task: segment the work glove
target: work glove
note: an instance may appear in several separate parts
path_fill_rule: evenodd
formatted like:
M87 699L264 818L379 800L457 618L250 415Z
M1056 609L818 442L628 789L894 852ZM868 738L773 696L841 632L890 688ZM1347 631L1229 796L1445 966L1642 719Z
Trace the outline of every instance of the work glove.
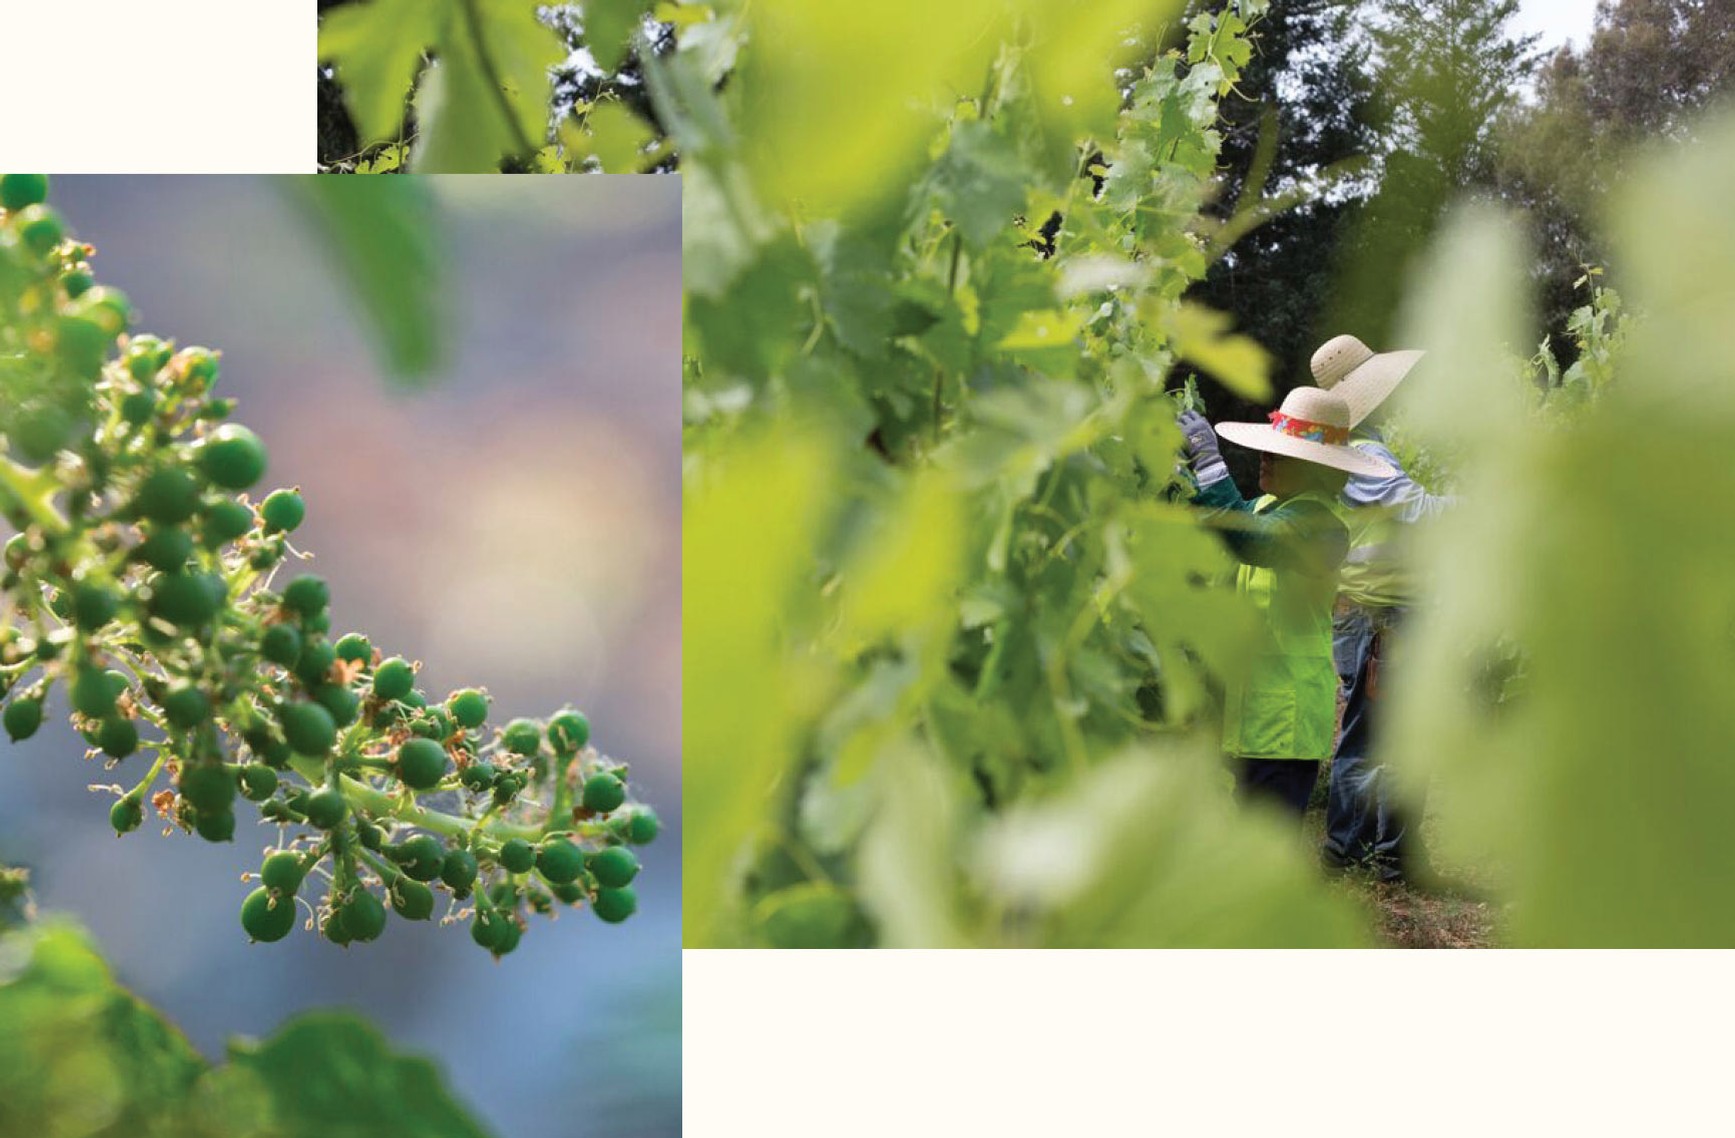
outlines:
M1202 489L1229 476L1229 471L1221 455L1218 437L1205 416L1197 411L1189 410L1181 413L1177 418L1177 424L1183 432L1184 448L1192 464L1197 485Z

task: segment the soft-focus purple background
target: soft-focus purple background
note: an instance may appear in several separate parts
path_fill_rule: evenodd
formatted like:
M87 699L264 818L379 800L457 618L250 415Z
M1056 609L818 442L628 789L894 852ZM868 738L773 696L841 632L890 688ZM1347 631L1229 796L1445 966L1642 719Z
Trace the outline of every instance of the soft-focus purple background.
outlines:
M462 929L393 921L381 942L345 951L299 931L278 945L249 945L237 922L243 883L275 831L242 825L232 846L144 830L118 841L106 825L107 801L84 788L107 779L62 718L26 745L0 745L0 861L31 865L40 907L73 915L93 931L127 983L174 1019L212 1057L230 1035L266 1035L299 1010L341 1005L367 1015L401 1048L438 1056L458 1094L500 1138L647 1138L680 1132L679 781L680 734L679 183L675 178L435 178L450 255L453 361L426 391L395 391L380 374L360 311L274 179L136 177L56 178L51 196L80 238L95 244L98 279L127 291L139 315L135 329L222 349L220 393L240 399L235 418L263 436L272 455L265 486L300 485L310 512L295 540L333 587L333 634L361 629L382 649L424 661L427 691L486 685L499 715L545 714L569 700L590 714L595 745L630 764L637 792L660 810L666 832L644 855L639 915L617 927L579 911L533 925L518 951L496 964Z

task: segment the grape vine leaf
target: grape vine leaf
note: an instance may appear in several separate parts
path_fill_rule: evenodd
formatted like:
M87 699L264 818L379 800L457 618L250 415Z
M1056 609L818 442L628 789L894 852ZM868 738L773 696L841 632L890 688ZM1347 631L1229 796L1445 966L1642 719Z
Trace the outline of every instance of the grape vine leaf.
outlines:
M422 62L424 49L437 41L445 22L444 5L426 0L371 0L338 8L323 17L319 30L319 57L335 67L363 143L394 137L402 124L407 97Z
M423 77L416 98L418 133L415 146L417 169L423 173L494 172L504 154L533 155L545 141L551 85L549 69L566 55L560 38L539 20L537 6L524 0L372 0L337 10L324 18L320 32L320 59L332 64L358 112L358 127L370 141L394 134L422 52L426 50L438 61Z
M425 378L442 364L449 347L449 327L444 290L445 252L432 187L416 179L338 178L311 176L284 181L285 192L311 223L362 306L391 375L402 383Z
M632 38L646 13L654 6L656 0L586 0L583 5L584 21L584 41L598 67L607 72L616 71L628 53Z
M426 1060L395 1055L373 1028L346 1012L300 1016L263 1043L232 1042L229 1064L212 1068L169 1021L120 985L87 936L70 922L52 921L0 935L0 1134L58 1138L367 1138L410 1133L437 1138L486 1138L486 1133L447 1092L436 1068Z
M382 1036L365 1022L348 1013L311 1013L300 1016L263 1043L236 1042L230 1044L228 1076L255 1076L259 1084L272 1088L275 1127L291 1135L320 1135L324 1138L377 1138L388 1133L413 1134L421 1138L485 1138L485 1133L448 1094L437 1068L427 1059L395 1055Z

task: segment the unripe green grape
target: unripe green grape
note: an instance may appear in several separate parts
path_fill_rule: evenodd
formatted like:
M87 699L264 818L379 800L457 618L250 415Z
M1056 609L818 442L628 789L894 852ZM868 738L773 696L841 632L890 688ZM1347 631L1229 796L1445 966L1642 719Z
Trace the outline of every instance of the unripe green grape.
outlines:
M193 553L193 538L183 529L173 526L161 527L154 527L135 549L135 554L153 568L167 574L177 572L183 568Z
M310 636L304 641L302 651L294 666L295 675L307 686L314 687L326 680L336 659L335 648L322 637Z
M136 727L130 719L118 716L111 716L103 720L98 730L97 745L105 754L117 759L126 758L136 751L139 743L139 735Z
M345 931L353 941L369 942L378 938L383 931L387 919L385 907L378 897L367 889L356 887L338 910Z
M274 770L264 764L250 764L242 767L239 775L242 794L251 801L262 802L274 795L278 785L278 778Z
M399 748L396 765L398 777L412 790L428 790L437 785L443 777L447 767L447 757L443 747L432 739L414 738L407 741Z
M156 469L140 483L132 499L132 509L146 519L165 525L177 525L191 518L197 510L199 490L196 480L183 468L170 466Z
M632 851L622 846L611 846L592 854L587 860L588 869L599 885L608 888L620 888L630 885L640 870L640 863Z
M29 738L39 729L43 716L41 699L32 697L15 697L6 707L4 713L0 717L11 741L16 742Z
M432 891L425 885L407 877L399 877L392 884L390 890L392 908L407 920L427 920L431 915L434 902Z
M569 905L580 903L588 897L583 885L575 881L569 883L550 886L552 895L562 902Z
M113 714L119 696L128 687L125 675L115 671L106 671L93 667L81 667L76 671L69 690L70 700L75 710L91 719L100 719Z
M204 440L198 451L198 463L208 479L215 485L231 490L243 490L252 486L262 477L267 463L266 449L258 436L246 428L235 424L228 424L219 428Z
M339 914L334 911L320 925L321 934L330 942L339 946L346 946L352 942L353 938L347 931Z
M337 658L352 663L359 662L365 664L371 660L372 648L368 638L357 633L349 633L338 640L333 648Z
M348 726L356 721L360 708L360 699L353 690L343 684L323 683L313 690L313 698L330 713L336 726L340 728Z
M240 537L251 530L253 523L253 512L239 502L232 499L224 499L211 505L206 511L201 527L201 539L207 548L215 549Z
M119 599L114 591L100 584L86 582L75 587L73 595L73 613L76 626L83 631L94 631L109 623L119 611Z
M492 765L483 761L470 762L460 773L460 780L465 787L474 792L481 792L490 789L498 773Z
M27 247L39 257L47 255L62 241L66 232L58 214L44 204L38 203L26 207L16 214L17 228Z
M576 753L587 744L590 736L590 727L587 717L577 711L563 711L551 718L548 727L548 737L557 752L564 755Z
M625 799L625 787L619 778L610 773L599 773L585 780L581 797L582 807L598 814L608 813L620 807Z
M520 942L522 934L522 928L514 919L504 919L502 928L491 950L494 957L500 957L508 954L514 950Z
M512 838L503 843L497 855L497 860L502 867L513 873L523 873L531 869L536 861L536 853L530 843L520 838Z
M109 816L110 823L118 835L128 833L139 828L143 819L143 808L138 798L128 795L117 800L111 808Z
M68 298L75 299L87 292L94 284L94 279L86 266L80 265L70 268L62 273L59 280Z
M7 174L0 178L0 203L6 210L16 212L45 201L48 195L49 179L45 174Z
M348 804L341 792L331 787L324 787L310 794L302 810L309 824L321 830L332 830L340 824L348 811Z
M305 617L312 617L327 607L329 603L329 589L324 579L313 575L303 575L292 580L284 590L282 598L284 607Z
M252 891L244 901L241 910L241 923L250 938L255 941L269 943L283 939L296 926L296 904L286 895L274 897L270 889L262 886Z
M200 811L195 813L194 827L199 836L207 841L215 843L233 841L236 820L232 809L212 812Z
M660 828L660 820L653 810L647 807L640 806L628 813L617 817L615 821L619 824L615 831L626 841L636 845L643 845L652 842L658 835Z
M537 858L537 866L542 876L553 885L565 884L575 881L583 871L585 862L582 852L574 845L565 839L555 838L545 842Z
M135 427L142 426L153 418L156 412L158 399L155 392L148 389L127 394L121 402L121 415L125 421Z
M403 868L404 872L412 879L423 882L431 881L440 876L445 864L446 852L438 839L426 834L417 834L388 849L388 855Z
M184 730L196 727L209 719L211 712L210 700L198 687L183 681L172 686L162 697L161 704L165 717L171 726Z
M616 889L608 888L599 889L592 907L598 917L608 923L621 923L637 911L636 893L630 886Z
M452 889L455 895L465 896L473 886L479 871L477 860L469 850L455 847L444 855L438 878Z
M475 943L491 952L496 952L498 948L508 937L506 930L513 922L505 915L478 909L472 923L471 935Z
M305 877L307 868L300 855L290 851L282 850L270 854L262 864L260 876L265 888L279 892L286 897L297 893Z
M508 806L525 787L525 779L522 773L511 771L498 774L493 783L493 800L497 806Z
M154 579L149 605L151 614L178 628L190 628L203 625L217 613L226 593L226 586L220 577L205 573L166 573Z
M283 705L279 710L279 718L283 728L285 740L296 753L312 758L322 758L331 751L336 739L336 724L329 711L318 703L299 701Z
M301 655L303 640L301 632L292 624L280 623L267 627L260 640L260 652L267 660L285 667L293 667Z
M468 729L480 727L486 720L488 712L488 698L481 692L474 689L465 689L454 693L448 698L447 705L454 720L461 726Z
M414 672L410 664L400 657L392 657L381 662L375 670L373 681L373 692L379 699L392 701L400 700L409 695L414 685Z
M293 532L305 518L305 504L300 494L293 490L279 488L266 497L261 506L261 517L268 532Z
M507 750L520 755L532 755L539 749L541 741L541 730L536 722L521 717L510 722L503 731L502 741Z
M182 797L199 812L220 812L230 808L235 794L235 780L226 768L217 764L202 764L182 769L179 777L178 788Z

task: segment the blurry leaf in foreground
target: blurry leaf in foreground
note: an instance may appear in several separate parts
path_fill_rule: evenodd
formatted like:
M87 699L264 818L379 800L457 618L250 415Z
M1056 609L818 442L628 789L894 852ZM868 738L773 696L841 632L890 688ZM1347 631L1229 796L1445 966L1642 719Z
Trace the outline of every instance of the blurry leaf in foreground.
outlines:
M327 1138L374 1138L394 1134L427 1138L484 1138L485 1133L446 1092L438 1068L428 1060L395 1055L381 1035L362 1020L347 1013L308 1013L292 1021L270 1039L258 1044L230 1044L230 1071L252 1074L273 1091L275 1131L288 1135Z
M261 1044L231 1045L232 1063L212 1069L169 1022L119 985L84 933L68 923L51 923L0 935L0 1134L50 1138L394 1138L486 1138L484 1132L447 1093L437 1068L427 1061L394 1055L379 1034L351 1014L304 1015Z
M445 250L430 186L413 178L338 178L313 176L284 180L286 191L311 222L365 311L371 332L392 375L403 382L424 381L447 355L450 324L446 314Z
M1434 604L1417 613L1393 674L1391 757L1434 779L1443 837L1492 859L1508 879L1511 937L1516 943L1573 946L1727 946L1735 943L1735 828L1730 827L1735 772L1728 758L1735 721L1735 479L1727 454L1735 431L1735 369L1726 299L1735 294L1735 231L1722 204L1735 192L1735 141L1724 131L1715 141L1660 159L1616 219L1625 255L1614 267L1645 319L1606 395L1554 429L1511 413L1480 374L1437 373L1433 379L1462 385L1449 396L1436 390L1415 425L1449 423L1469 448L1463 505L1420 536ZM1523 278L1512 248L1466 247L1462 230L1449 235L1421 301L1451 336L1427 341L1436 350L1453 339L1487 348ZM1522 652L1525 680L1514 698L1504 699L1491 679L1502 665L1505 637Z
M684 624L683 686L685 834L683 907L685 943L713 947L723 939L733 867L749 839L758 831L774 786L791 769L800 707L813 687L826 681L821 660L791 658L788 629L801 627L806 612L797 599L814 570L814 540L833 479L827 439L818 428L809 434L794 422L739 441L727 460L705 468L699 485L689 485L683 501Z
M60 1138L89 1135L115 1136L171 1133L164 1124L180 1111L206 1064L174 1027L117 986L107 966L76 928L59 923L0 935L0 1134Z
M935 111L981 89L986 69L1004 39L1027 33L1046 111L1061 125L1076 124L1101 137L1110 134L1119 96L1111 80L1114 62L1129 51L1127 32L1164 23L1174 5L1135 0L1058 6L1037 0L960 0L940 5L914 0L893 0L871 5L822 5L800 0L758 0L744 13L750 27L736 85L742 97L742 134L752 142L757 182L774 205L798 199L814 214L840 212L885 191L896 179L885 176L919 157L937 122Z
M1321 880L1310 852L1298 839L1293 825L1236 805L1228 790L1226 773L1211 754L1139 749L1106 762L1047 800L1022 802L983 832L974 865L991 902L1007 914L1013 942L1048 947L1353 947L1367 942L1365 917L1353 902Z

